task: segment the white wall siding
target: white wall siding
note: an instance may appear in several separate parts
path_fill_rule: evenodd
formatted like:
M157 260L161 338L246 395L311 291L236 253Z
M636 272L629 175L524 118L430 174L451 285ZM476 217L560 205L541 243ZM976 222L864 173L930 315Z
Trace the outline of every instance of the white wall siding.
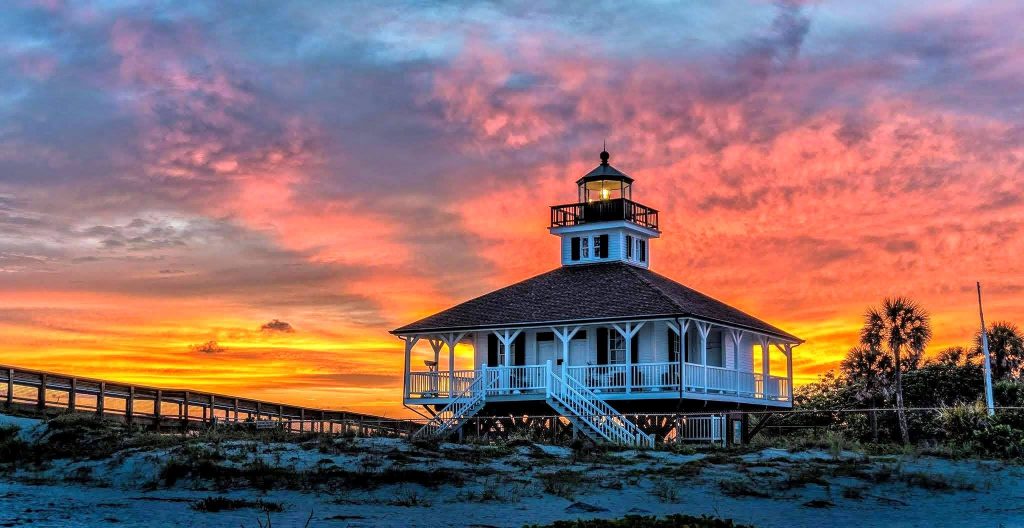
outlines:
M573 265L599 262L620 261L625 261L643 268L649 267L651 254L650 239L648 235L640 233L635 230L621 227L612 227L610 228L599 228L565 233L561 235L560 247L561 261L563 265ZM606 233L609 237L609 246L608 257L602 259L593 254L593 240L590 244L591 257L575 261L571 259L572 237L597 237ZM634 259L626 260L626 235L647 241L647 262L641 262Z
M641 329L637 335L639 342L639 362L644 363L668 362L668 348L667 325L665 321L648 321ZM587 336L584 347L570 345L570 365L597 364L597 329L593 327L586 327ZM738 370L745 372L754 372L754 366L760 364L761 351L756 337L750 334L744 333L740 343ZM474 364L477 369L483 368L487 362L487 345L489 332L480 331L473 334L470 341L474 348ZM528 365L538 364L538 351L537 334L549 330L545 329L524 330L526 347L525 359ZM728 330L723 331L723 344L725 352L725 364L728 369L736 368L733 342ZM698 349L700 341L697 330L692 325L687 333L694 351ZM561 358L561 343L555 339L555 362ZM413 365L414 370L422 365ZM609 332L614 332L614 328L609 328ZM578 343L583 340L573 340ZM720 326L714 330L721 330Z

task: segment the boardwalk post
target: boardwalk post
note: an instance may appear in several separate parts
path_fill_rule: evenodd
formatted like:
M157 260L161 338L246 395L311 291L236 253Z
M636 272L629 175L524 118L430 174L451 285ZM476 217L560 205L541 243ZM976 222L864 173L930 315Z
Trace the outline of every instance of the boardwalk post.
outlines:
M299 425L299 431L302 432L304 431L305 411L306 410L300 408L299 417L300 422Z
M46 374L40 374L40 383L37 394L37 408L41 410L45 409L46 399L46 390L47 378Z
M8 368L7 392L6 399L8 407L13 406L14 394L14 374L15 372L13 368Z
M106 384L105 382L99 382L99 389L96 404L96 413L98 417L102 417L104 413L105 402Z
M261 421L262 419L262 406L260 401L256 401L256 421Z
M190 410L189 401L191 396L189 391L185 391L183 400L182 409L182 426L185 431L189 430L188 429L190 414Z
M70 384L68 402L68 412L75 412L76 408L77 378L70 378Z
M216 403L215 395L211 394L209 396L209 403L210 415L209 420L211 424L216 424L216 415L215 411Z
M239 402L238 398L234 398L233 403L233 407L234 421L237 423L239 420Z
M125 410L126 420L128 424L132 424L134 411L135 390L135 386L129 386L129 393L128 398L126 402L126 408Z
M154 417L154 426L157 432L159 432L161 423L162 409L162 391L158 389L156 392L154 399L154 409L153 413Z

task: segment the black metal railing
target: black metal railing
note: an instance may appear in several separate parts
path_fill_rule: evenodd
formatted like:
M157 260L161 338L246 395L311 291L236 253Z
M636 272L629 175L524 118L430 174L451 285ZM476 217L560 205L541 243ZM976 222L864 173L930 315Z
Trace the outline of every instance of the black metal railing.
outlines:
M656 230L658 229L658 211L654 209L624 198L551 206L551 227L564 227L596 222L622 220L632 222L641 226Z

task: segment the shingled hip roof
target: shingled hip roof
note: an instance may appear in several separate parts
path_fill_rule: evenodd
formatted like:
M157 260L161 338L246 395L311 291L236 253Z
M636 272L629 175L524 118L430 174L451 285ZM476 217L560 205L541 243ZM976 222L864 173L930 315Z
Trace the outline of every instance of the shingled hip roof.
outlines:
M550 325L572 323L594 323L638 319L685 317L751 330L799 343L799 338L717 300L651 271L623 263L613 262L583 265L564 266L470 300L392 331L393 334L407 334Z

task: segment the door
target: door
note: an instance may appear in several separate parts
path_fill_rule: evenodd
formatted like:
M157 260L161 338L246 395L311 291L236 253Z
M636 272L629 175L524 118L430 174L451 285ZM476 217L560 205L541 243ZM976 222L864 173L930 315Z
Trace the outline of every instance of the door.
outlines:
M537 364L544 365L547 361L551 361L552 365L556 367L558 358L555 354L555 341L540 341L536 344L538 345L537 354Z

